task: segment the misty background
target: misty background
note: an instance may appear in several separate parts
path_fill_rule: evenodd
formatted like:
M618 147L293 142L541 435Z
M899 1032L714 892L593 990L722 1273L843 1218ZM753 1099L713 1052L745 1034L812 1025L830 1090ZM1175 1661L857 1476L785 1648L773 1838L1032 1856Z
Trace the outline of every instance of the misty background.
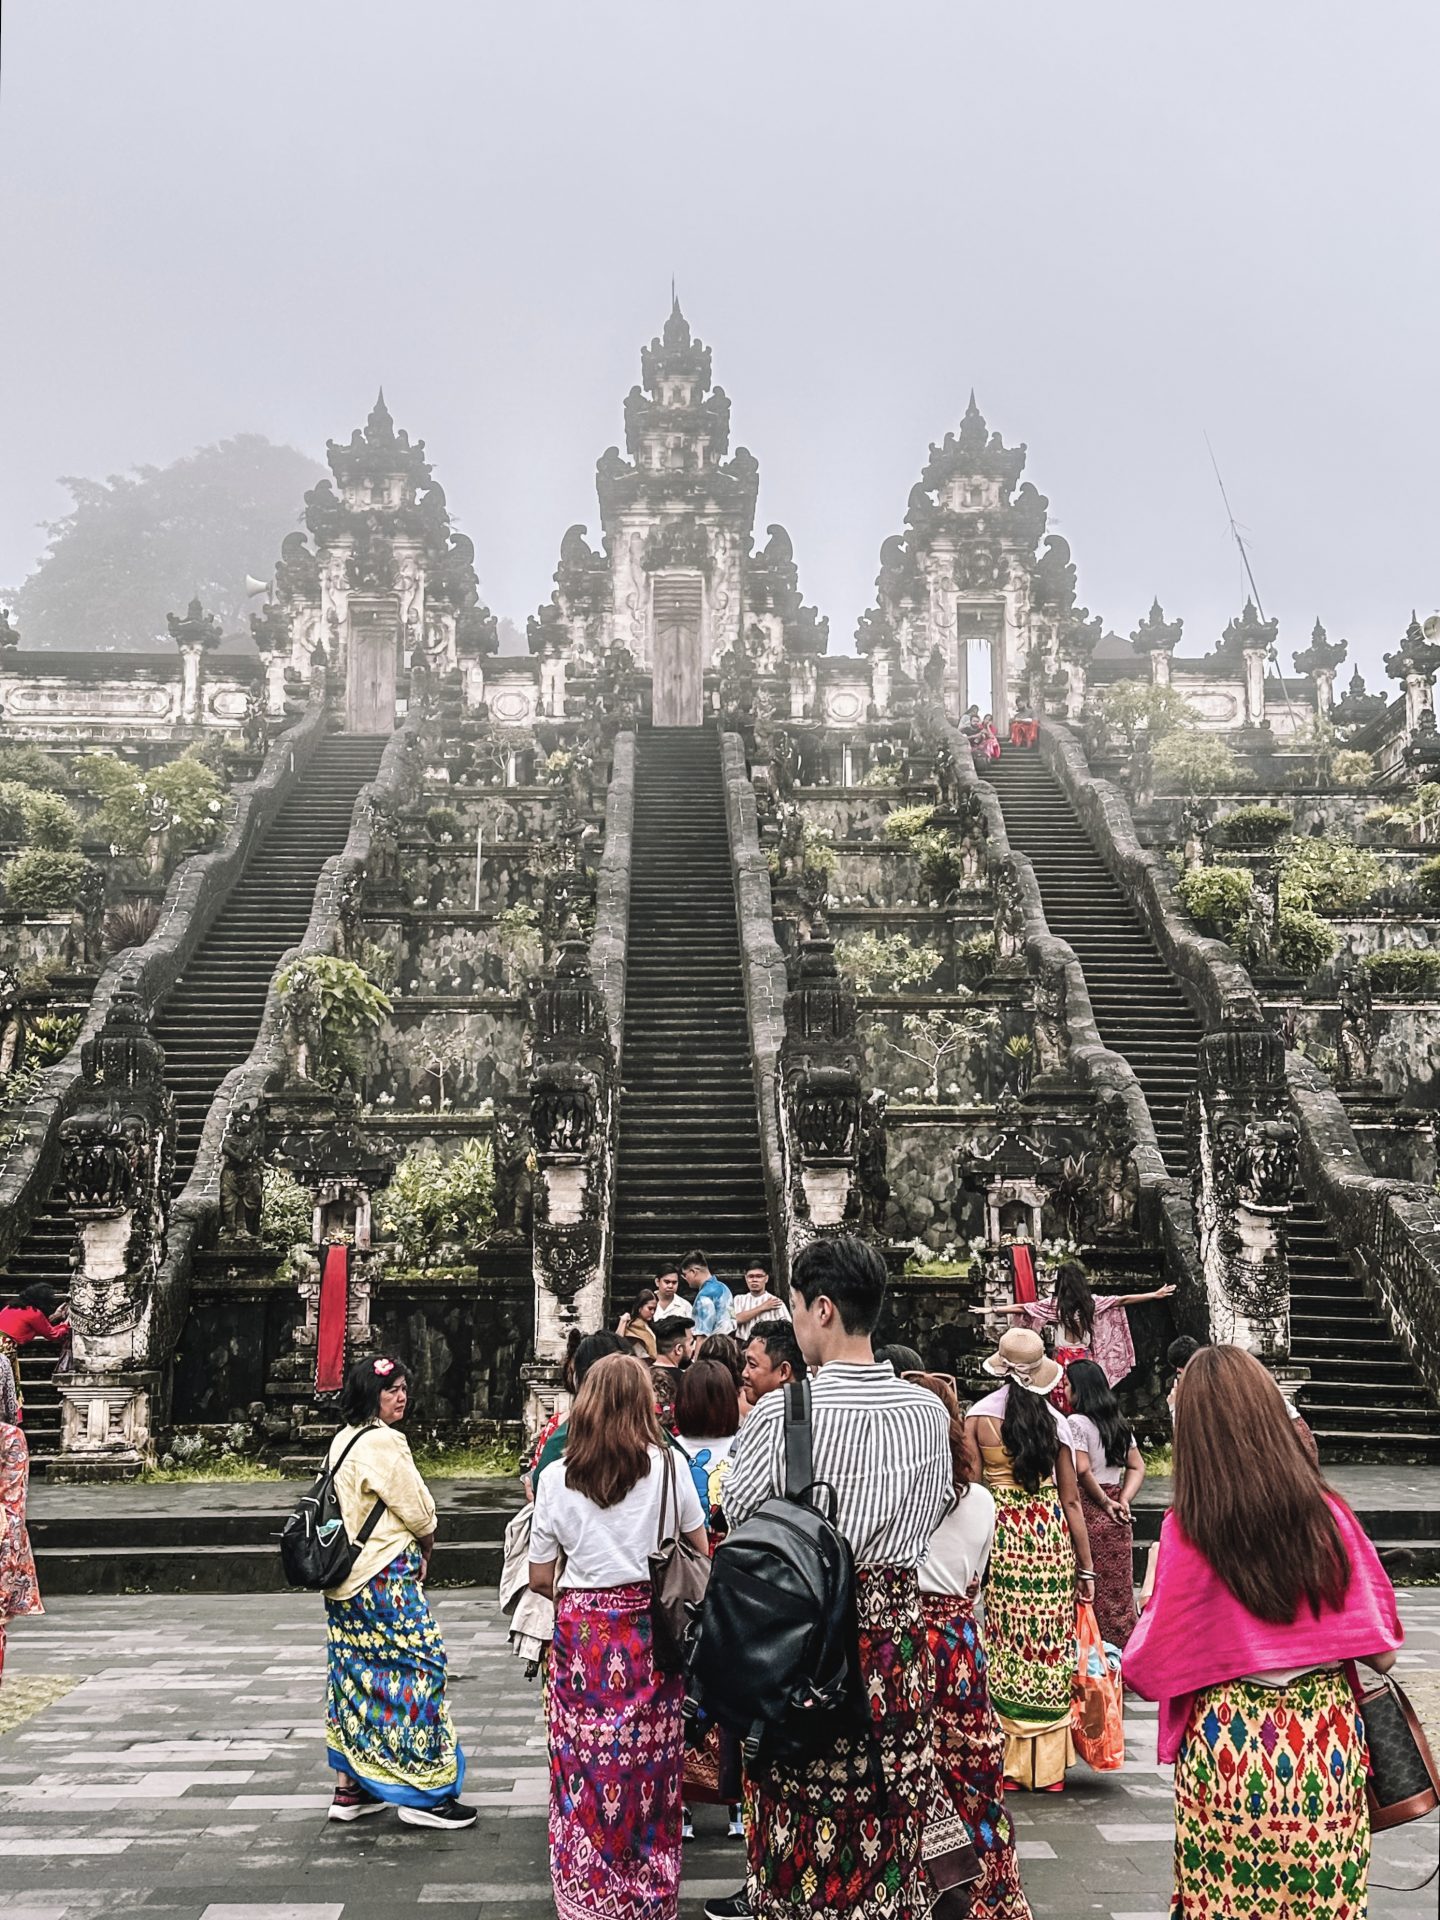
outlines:
M520 0L6 0L0 44L0 251L5 283L0 391L0 581L20 586L72 502L58 475L95 480L257 434L317 461L364 419L382 382L398 425L423 438L456 520L475 539L484 598L517 625L549 594L561 533L578 520L597 533L594 461L623 436L621 403L669 306L670 278L733 403L732 436L761 462L760 524L782 520L793 533L802 589L831 619L831 651L846 651L929 445L958 423L972 385L992 428L1029 445L1029 472L1075 552L1082 600L1127 635L1157 593L1195 654L1211 646L1246 592L1204 440L1209 432L1286 660L1319 615L1374 681L1411 614L1437 607L1437 195L1433 124L1440 13L1428 0L1246 4L890 4L522 4ZM279 541L257 535L243 567L267 576Z

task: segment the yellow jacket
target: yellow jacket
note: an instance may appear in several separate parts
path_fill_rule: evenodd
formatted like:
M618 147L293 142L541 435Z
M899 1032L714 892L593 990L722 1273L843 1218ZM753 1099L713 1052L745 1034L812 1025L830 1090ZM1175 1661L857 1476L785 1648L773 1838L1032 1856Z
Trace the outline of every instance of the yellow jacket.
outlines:
M327 1453L327 1464L334 1460L358 1431L361 1435L336 1475L335 1487L345 1527L351 1540L356 1540L378 1497L386 1505L344 1584L326 1591L326 1598L339 1601L352 1597L382 1568L421 1537L434 1532L438 1520L434 1500L414 1463L404 1434L377 1422L361 1430L349 1425L336 1434Z

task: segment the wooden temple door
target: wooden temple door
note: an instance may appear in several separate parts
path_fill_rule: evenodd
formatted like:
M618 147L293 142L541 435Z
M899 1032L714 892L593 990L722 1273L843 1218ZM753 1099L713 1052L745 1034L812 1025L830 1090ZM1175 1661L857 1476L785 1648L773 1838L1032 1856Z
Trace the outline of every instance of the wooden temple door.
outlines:
M364 734L383 734L392 731L396 722L396 675L399 638L398 607L392 599L367 603L352 595L349 605L350 639L346 686L346 731Z
M653 629L652 706L654 727L700 727L704 717L702 646L703 581L698 571L655 574L652 587Z

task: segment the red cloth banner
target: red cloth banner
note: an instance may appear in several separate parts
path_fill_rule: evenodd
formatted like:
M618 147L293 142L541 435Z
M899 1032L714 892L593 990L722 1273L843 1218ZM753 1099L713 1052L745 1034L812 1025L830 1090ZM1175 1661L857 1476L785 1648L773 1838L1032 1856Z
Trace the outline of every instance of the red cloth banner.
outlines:
M348 1312L348 1276L349 1248L343 1245L331 1245L326 1249L322 1274L318 1318L317 1341L316 1392L337 1392L343 1383Z
M1034 1271L1033 1252L1030 1246L1017 1243L1009 1247L1014 1279L1014 1298L1017 1303L1024 1304L1032 1303L1038 1298Z

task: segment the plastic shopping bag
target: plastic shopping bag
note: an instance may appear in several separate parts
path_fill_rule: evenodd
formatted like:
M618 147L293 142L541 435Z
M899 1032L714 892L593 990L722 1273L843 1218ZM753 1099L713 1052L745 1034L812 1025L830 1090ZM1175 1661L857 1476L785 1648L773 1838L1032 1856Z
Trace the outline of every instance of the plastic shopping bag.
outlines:
M1089 1766L1096 1771L1119 1771L1124 1761L1123 1691L1119 1677L1111 1668L1092 1604L1082 1603L1077 1606L1077 1663L1072 1687L1071 1726L1076 1749Z

